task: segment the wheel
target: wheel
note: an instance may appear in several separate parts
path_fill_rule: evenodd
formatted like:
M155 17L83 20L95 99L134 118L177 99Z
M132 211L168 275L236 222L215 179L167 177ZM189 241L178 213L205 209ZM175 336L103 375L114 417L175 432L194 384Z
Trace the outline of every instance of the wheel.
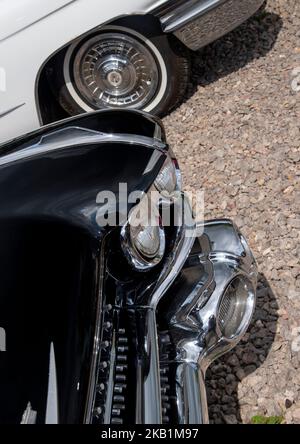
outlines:
M54 88L60 104L69 115L74 115L99 109L110 108L120 109L124 108L139 109L161 116L167 113L181 101L185 93L189 77L190 69L188 51L179 43L175 37L166 35L149 30L145 27L142 35L138 25L133 30L123 26L111 26L104 28L69 47L53 71L54 79ZM59 70L59 66L63 66L63 70Z

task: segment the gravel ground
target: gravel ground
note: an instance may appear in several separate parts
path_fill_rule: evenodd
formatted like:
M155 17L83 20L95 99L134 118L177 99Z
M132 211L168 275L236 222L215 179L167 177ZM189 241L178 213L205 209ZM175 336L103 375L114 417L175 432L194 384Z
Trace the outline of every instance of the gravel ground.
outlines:
M186 190L204 189L205 195L205 218L226 217L232 218L247 237L257 260L260 274L257 307L253 323L241 344L211 367L207 375L208 394L211 423L248 423L254 415L282 415L286 423L300 423L300 301L299 232L300 224L299 209L300 197L299 174L300 148L300 91L296 92L297 81L295 69L300 69L300 0L269 0L267 7L235 31L192 56L193 76L185 102L165 120L169 140L180 161Z

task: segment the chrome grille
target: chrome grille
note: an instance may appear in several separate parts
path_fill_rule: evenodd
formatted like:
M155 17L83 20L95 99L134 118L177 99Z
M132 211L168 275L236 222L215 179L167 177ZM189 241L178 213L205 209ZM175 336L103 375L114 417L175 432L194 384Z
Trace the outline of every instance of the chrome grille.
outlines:
M219 328L223 335L227 337L229 331L231 330L231 325L235 317L234 315L236 307L237 301L237 295L232 286L230 286L226 292L221 302L219 310L218 323Z

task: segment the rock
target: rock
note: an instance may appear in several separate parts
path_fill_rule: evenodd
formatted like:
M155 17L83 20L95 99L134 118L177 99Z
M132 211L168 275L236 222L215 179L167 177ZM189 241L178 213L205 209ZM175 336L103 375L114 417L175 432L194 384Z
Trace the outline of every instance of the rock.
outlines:
M291 407L293 404L293 403L290 399L286 399L285 402L285 406L287 409Z
M239 360L236 355L237 354L233 354L229 356L226 361L228 365L233 366L231 367L235 367L239 365Z
M236 384L234 383L230 384L227 384L225 388L225 392L230 396L235 393L236 389Z
M224 420L226 424L238 424L238 422L236 416L232 414L233 415L223 415Z
M228 384L229 384L236 381L236 380L235 376L231 373L229 373L226 377L225 381L227 385Z
M256 364L257 362L257 356L254 352L250 351L243 354L242 359L245 364Z
M259 320L256 321L255 325L259 328L263 328L264 326L263 322L259 319Z
M244 370L240 368L236 371L236 375L237 377L241 382L246 376L246 374Z

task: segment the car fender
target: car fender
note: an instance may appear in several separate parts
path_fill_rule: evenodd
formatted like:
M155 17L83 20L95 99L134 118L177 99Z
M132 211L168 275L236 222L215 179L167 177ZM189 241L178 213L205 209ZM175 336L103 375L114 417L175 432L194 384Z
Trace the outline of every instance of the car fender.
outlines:
M41 125L39 118L36 100L36 82L41 68L49 57L63 47L81 35L121 16L136 14L146 14L156 6L163 4L165 0L130 0L123 2L116 0L102 0L100 8L98 0L46 0L42 2L35 0L17 1L22 4L22 8L16 8L16 2L5 1L1 3L0 32L0 143L31 131Z
M43 19L49 15L54 13L58 10L77 0L58 0L44 1L42 2L38 0L16 0L12 2L8 0L4 0L1 4L1 17L0 40L1 41L26 28Z

